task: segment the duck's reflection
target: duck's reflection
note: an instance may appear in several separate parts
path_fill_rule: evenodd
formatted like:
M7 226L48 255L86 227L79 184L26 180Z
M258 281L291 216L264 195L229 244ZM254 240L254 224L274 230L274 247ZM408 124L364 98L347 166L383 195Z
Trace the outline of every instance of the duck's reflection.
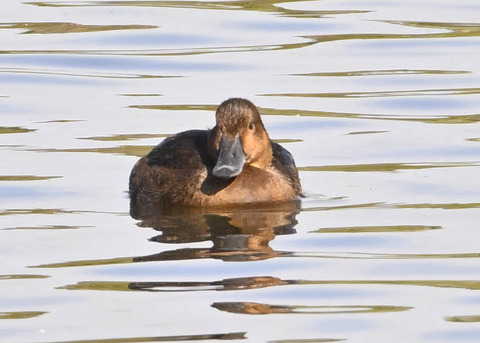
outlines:
M152 228L162 233L151 238L151 241L162 243L188 243L206 241L210 241L214 244L209 248L186 248L163 251L157 254L133 258L135 262L146 261L194 259L207 258L215 258L227 261L248 261L266 259L290 253L275 251L268 245L277 235L292 234L296 232L294 227L297 223L295 218L300 209L300 202L289 202L280 204L271 204L267 206L233 208L220 211L211 211L207 212L193 209L177 208L167 208L142 207L137 204L131 204L131 216L135 219L140 219L139 226Z

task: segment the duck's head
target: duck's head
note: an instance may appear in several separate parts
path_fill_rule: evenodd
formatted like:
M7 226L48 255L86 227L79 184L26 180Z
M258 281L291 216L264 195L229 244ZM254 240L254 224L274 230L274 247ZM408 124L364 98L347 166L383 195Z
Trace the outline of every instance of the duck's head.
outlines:
M245 99L237 98L233 98L225 101L219 106L216 112L216 126L210 131L209 144L211 153L217 160L212 172L215 177L227 179L237 176L241 173L245 165L249 165L258 168L264 169L268 167L272 160L272 149L269 137L261 120L260 114L254 104Z

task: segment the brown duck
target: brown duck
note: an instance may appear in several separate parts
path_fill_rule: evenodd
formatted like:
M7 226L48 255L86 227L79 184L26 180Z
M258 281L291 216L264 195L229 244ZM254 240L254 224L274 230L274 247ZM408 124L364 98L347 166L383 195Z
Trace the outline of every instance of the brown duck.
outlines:
M262 122L259 112L252 102L239 98L233 98L223 102L216 111L216 126L210 130L191 130L179 133L164 140L147 155L141 158L133 168L130 176L129 189L132 204L136 206L146 203L164 206L174 206L208 208L229 206L266 204L297 200L301 194L301 185L293 157L289 152L278 144L271 141Z

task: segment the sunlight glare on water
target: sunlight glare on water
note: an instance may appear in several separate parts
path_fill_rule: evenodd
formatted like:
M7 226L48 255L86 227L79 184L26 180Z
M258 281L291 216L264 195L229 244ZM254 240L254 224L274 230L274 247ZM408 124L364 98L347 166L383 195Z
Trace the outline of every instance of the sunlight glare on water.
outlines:
M220 341L273 342L478 342L480 335L480 257L478 224L480 219L480 5L476 0L410 1L126 1L33 1L5 0L0 11L0 233L0 342L74 342L91 343ZM166 137L185 130L213 128L215 108L228 97L245 97L257 104L271 138L289 150L295 158L305 195L301 207L269 208L202 213L195 211L135 219L129 215L128 176L135 162Z

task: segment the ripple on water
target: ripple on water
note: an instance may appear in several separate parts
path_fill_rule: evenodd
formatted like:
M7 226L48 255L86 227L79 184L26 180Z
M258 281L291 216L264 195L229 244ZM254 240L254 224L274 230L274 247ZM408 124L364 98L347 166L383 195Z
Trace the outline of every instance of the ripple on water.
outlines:
M0 341L45 341L61 343L84 343L222 340L289 343L356 341L477 341L479 276L478 221L478 121L478 41L480 33L474 1L440 2L434 7L402 1L385 3L265 0L207 1L48 1L5 3L10 20L0 24L1 104L0 148L3 158L0 186L4 271L0 277L0 321ZM128 175L137 158L148 153L157 142L181 130L211 127L218 103L230 96L248 97L258 105L273 140L286 146L295 157L307 196L299 209L253 208L246 210L156 212L156 208L133 206L128 217ZM62 12L69 20L57 21Z

